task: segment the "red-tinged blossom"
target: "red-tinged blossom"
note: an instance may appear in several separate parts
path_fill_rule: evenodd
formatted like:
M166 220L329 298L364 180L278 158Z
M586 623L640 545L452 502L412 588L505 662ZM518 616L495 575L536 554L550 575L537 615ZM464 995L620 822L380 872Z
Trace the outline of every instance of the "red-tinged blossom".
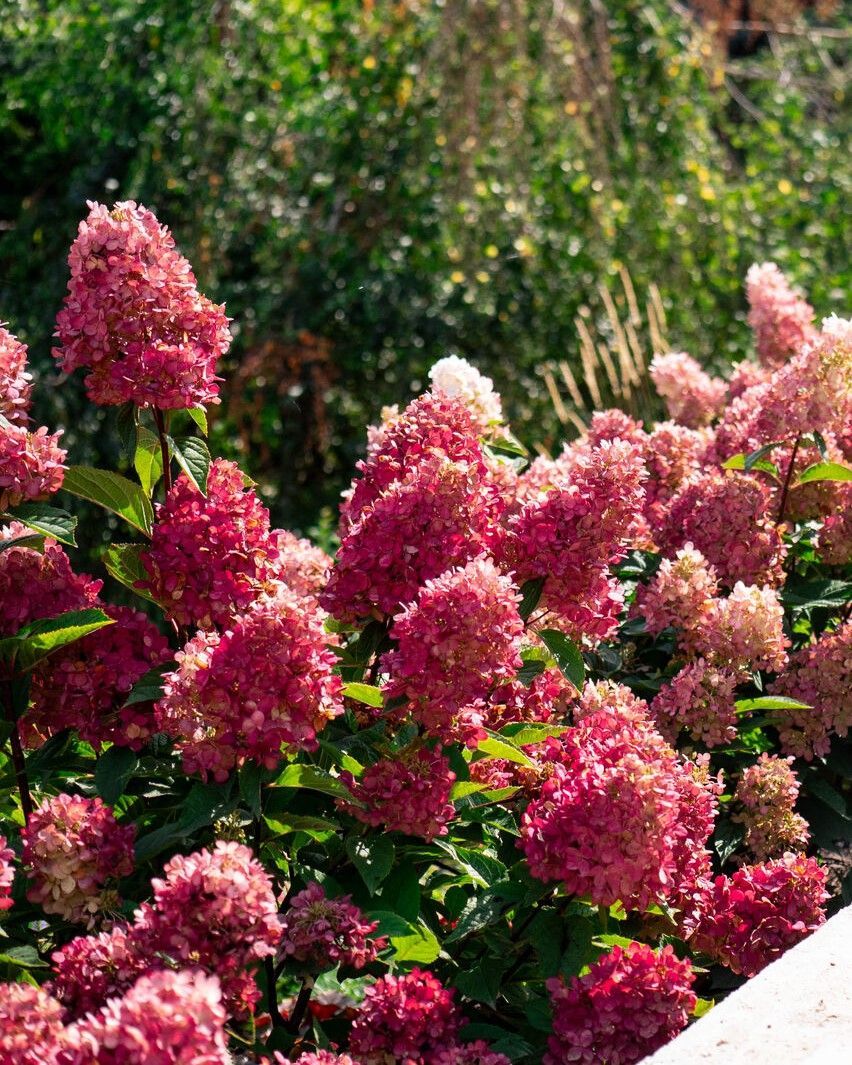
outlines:
M313 882L293 897L288 908L281 919L282 936L280 950L283 957L296 962L313 972L323 972L339 965L359 969L375 960L378 951L386 945L386 939L372 936L378 927L378 922L366 920L361 910L351 903L350 895L330 899L320 884Z
M748 323L754 332L756 350L761 363L770 367L782 365L814 338L816 331L813 326L815 313L812 307L796 293L785 276L774 262L764 262L750 266L746 278L746 290L749 307Z
M398 976L386 975L367 988L364 1000L350 1032L350 1051L365 1065L379 1065L387 1060L431 1063L433 1054L456 1042L462 1019L453 1000L454 991L446 988L428 971L414 968L410 973Z
M28 414L32 389L32 376L27 370L27 347L22 343L0 323L0 415L12 423L24 427L29 421Z
M63 1006L42 988L26 983L0 983L0 1065L54 1065L51 1056L63 1031Z

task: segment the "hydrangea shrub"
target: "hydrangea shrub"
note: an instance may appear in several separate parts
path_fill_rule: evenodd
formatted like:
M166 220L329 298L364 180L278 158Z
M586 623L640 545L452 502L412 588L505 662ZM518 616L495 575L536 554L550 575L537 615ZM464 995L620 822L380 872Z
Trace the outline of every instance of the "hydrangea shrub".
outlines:
M820 925L851 889L842 868L852 835L849 803L852 564L852 333L843 319L822 322L770 263L753 269L747 280L756 351L726 380L709 376L688 354L660 352L650 372L672 420L646 427L619 411L596 412L585 435L534 461L506 424L491 381L455 355L434 366L429 391L368 429L366 452L342 504L334 556L272 523L256 490L235 464L209 456L205 405L218 399L217 361L230 338L225 311L199 292L191 268L150 210L93 204L71 251L69 293L57 321L57 357L66 371L84 370L91 401L114 407L128 462L116 472L71 465L46 426L32 430L25 347L3 328L0 332L0 699L3 733L0 856L0 1065L311 1063L442 1065L637 1062ZM66 498L77 495L105 508L102 576L81 572Z

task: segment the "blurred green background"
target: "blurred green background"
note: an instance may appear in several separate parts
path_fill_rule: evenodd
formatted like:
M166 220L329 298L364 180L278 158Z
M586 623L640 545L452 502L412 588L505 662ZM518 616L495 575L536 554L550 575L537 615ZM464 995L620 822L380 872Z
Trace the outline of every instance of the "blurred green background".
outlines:
M770 23L738 26L739 3L656 0L271 0L112 0L0 0L0 316L28 344L39 382L37 418L65 430L73 461L115 462L114 414L87 406L78 380L59 380L49 355L51 331L67 280L65 257L88 200L137 199L171 227L209 297L227 303L236 336L213 426L213 447L239 460L258 481L279 522L305 531L348 481L369 421L422 386L430 363L452 351L492 374L524 439L549 447L573 426L583 406L620 397L618 350L648 355L661 341L689 351L717 369L749 350L742 280L751 261L773 258L807 291L820 314L842 310L847 291L848 99L845 92L850 20L838 6L828 12L790 2L750 6Z

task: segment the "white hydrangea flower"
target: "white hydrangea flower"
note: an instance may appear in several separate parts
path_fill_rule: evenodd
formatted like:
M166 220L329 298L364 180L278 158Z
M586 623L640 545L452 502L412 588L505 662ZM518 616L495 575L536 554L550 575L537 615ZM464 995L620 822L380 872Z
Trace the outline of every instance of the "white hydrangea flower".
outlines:
M494 389L493 380L482 374L465 359L453 355L444 358L435 363L429 372L433 392L450 398L461 397L478 419L483 432L502 422L503 416L500 396Z

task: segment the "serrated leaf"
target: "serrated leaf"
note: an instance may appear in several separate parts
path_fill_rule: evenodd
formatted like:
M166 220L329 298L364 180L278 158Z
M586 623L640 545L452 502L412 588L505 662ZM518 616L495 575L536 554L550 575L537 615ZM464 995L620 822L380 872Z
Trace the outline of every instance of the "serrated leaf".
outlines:
M520 588L522 599L518 609L521 617L524 621L528 620L538 604L540 600L545 581L545 577L542 577L527 581Z
M304 832L315 837L318 835L325 836L329 833L339 831L340 825L336 822L328 819L312 816L285 813L276 817L264 817L264 821L273 833L281 836L288 835L298 832Z
M807 467L801 474L795 483L794 487L808 483L819 481L847 482L852 480L852 468L836 462L820 462Z
M134 466L144 492L149 498L163 473L162 451L158 436L143 426L139 426L137 432L137 442L133 458Z
M569 726L538 724L530 724L522 722L514 722L504 727L500 733L514 744L520 747L531 744L542 742L546 739L562 735L569 730Z
M99 757L95 766L94 783L99 796L109 805L115 804L123 793L128 782L139 764L137 755L130 748L113 746Z
M594 945L604 948L610 948L614 946L618 946L625 948L632 946L635 941L629 937L616 934L605 934L596 936L593 940Z
M827 579L820 579L807 581L788 582L781 594L782 603L786 606L805 608L820 608L831 609L843 605L852 600L852 582Z
M0 956L0 962L18 968L28 969L37 968L47 968L48 964L41 960L35 947L27 944L7 948Z
M301 764L292 764L287 766L275 782L275 786L281 788L304 788L321 792L349 803L354 803L353 797L343 783L326 771L318 767Z
M131 401L117 407L115 423L122 455L129 462L133 462L137 441L136 433L137 427L137 408Z
M434 841L434 845L449 855L478 886L488 888L505 876L506 868L503 863L480 852L453 844L446 840L440 839Z
M526 754L511 743L496 735L492 734L478 743L477 749L491 758L499 758L518 764L526 766L533 766L534 762Z
M735 701L735 709L738 714L742 714L753 711L767 711L789 709L813 709L810 705L785 696L761 696L743 699Z
M12 638L17 644L16 656L19 668L27 670L56 651L114 622L104 611L92 608L84 610L67 612L54 618L35 621L24 627Z
M491 958L487 961L461 971L454 978L454 985L462 995L474 1001L482 1002L490 1006L494 1006L500 989L500 983L505 967L505 962L500 963L495 959Z
M487 891L481 895L472 897L468 900L457 921L455 926L445 940L447 944L460 940L476 932L501 919L507 902L493 892Z
M159 665L146 672L143 676L138 679L131 689L123 706L129 706L137 703L156 702L163 696L163 677L175 668L175 662L170 662Z
M809 772L803 781L804 787L809 794L823 803L846 820L850 819L846 801L842 795L816 773Z
M422 920L412 927L411 931L404 935L390 936L390 942L397 963L431 964L438 958L441 952L440 941Z
M174 439L168 437L176 460L183 471L198 490L205 496L207 491L207 482L211 460L210 452L205 442L197 437L191 437Z
M77 546L74 534L78 520L64 510L44 503L35 502L20 504L11 516L16 520L39 533L52 538L68 546Z
M343 696L372 707L379 708L383 706L383 695L381 690L378 686L356 682L344 684L342 691Z
M371 895L375 894L379 886L392 870L395 854L394 842L386 834L372 837L350 837L346 842L346 851L360 875Z
M8 549L16 547L34 547L43 542L44 537L40 534L33 533L31 534L23 534L14 538L0 541L0 553Z
M85 466L70 466L66 471L62 487L65 491L95 503L116 514L146 536L150 536L153 523L153 511L150 501L139 485L116 473Z
M204 436L208 436L208 420L206 408L202 407L194 407L192 408L187 408L186 412L196 425Z
M560 631L550 629L541 631L538 635L554 656L563 674L574 686L577 690L581 692L585 679L585 665L579 647Z
M155 602L151 594L137 586L140 582L145 582L150 578L141 560L143 548L139 544L116 543L111 545L101 557L102 562L110 576L142 598Z

